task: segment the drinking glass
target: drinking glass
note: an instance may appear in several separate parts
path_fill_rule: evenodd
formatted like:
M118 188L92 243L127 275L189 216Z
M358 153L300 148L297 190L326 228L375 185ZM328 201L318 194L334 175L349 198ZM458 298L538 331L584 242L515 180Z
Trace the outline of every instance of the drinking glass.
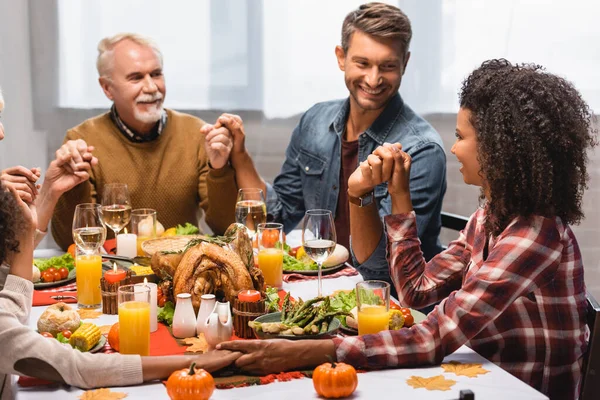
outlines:
M283 259L283 248L284 244L283 233L283 225L279 223L262 223L257 225L258 241L258 261L259 267L263 274L266 285L277 288L282 288Z
M267 213L264 195L262 190L257 188L241 188L238 192L235 215L236 213L236 222L240 223L246 226L249 235L252 240L254 238L258 224L266 222Z
M132 233L136 234L137 246L137 256L144 256L145 254L142 248L142 243L146 240L156 237L157 215L156 210L147 208L134 209L131 214L131 223Z
M122 229L129 223L131 215L131 206L130 197L127 184L119 183L111 183L104 186L102 198L102 211L104 223L113 231L116 238L121 229Z
M358 314L358 331L359 335L372 334L388 329L389 325L390 287L389 283L377 280L368 280L356 283L356 294Z
M126 285L118 287L119 344L119 352L122 354L138 354L142 356L148 356L150 345L150 287L143 285Z
M92 253L84 253L77 247L76 252L75 265L76 283L78 292L77 299L79 308L98 308L101 304L101 294L100 281L102 277L102 258L99 251Z
M101 208L100 204L90 203L83 203L76 206L72 228L73 239L78 248L85 254L93 254L98 251L103 244L106 238L106 229L103 223Z
M302 243L307 255L318 264L318 296L322 296L322 264L334 251L336 244L336 234L334 221L331 211L323 209L314 209L306 211L303 224L302 237Z

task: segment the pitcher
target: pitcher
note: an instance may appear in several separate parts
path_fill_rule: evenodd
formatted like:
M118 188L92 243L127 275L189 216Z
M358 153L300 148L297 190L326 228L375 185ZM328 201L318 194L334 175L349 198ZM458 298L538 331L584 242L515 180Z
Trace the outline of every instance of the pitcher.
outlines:
M205 294L201 296L201 302L200 307L198 313L196 325L196 331L198 335L206 331L206 325L208 318L213 311L215 307L216 300L214 294Z
M206 325L204 333L206 341L211 349L215 347L218 344L225 341L230 340L233 333L233 321L230 309L230 302L216 302L214 309L206 321Z

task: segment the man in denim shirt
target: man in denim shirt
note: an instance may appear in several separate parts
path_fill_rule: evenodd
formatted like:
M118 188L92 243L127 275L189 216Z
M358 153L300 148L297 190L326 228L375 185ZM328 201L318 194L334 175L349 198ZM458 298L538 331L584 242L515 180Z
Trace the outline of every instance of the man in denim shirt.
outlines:
M322 208L331 210L334 214L339 243L347 246L351 237L364 228L377 235L361 235L360 243L354 241L351 246L354 263L365 279L379 279L391 282L386 259L386 240L378 217L379 226L363 226L363 222L350 225L350 207L370 209L381 217L391 213L391 202L386 183L377 186L373 192L360 197L348 191L348 179L361 161L365 161L377 147L386 143L401 143L403 150L412 156L410 188L413 205L416 212L421 247L428 260L442 249L438 238L441 227L441 206L446 187L446 161L441 138L433 128L407 106L397 92L410 55L408 51L411 35L410 22L404 13L394 6L378 3L369 3L348 14L342 27L342 46L336 46L336 55L350 93L350 98L316 104L303 115L292 136L281 171L272 185L264 182L260 177L244 145L245 137L241 118L230 114L221 115L214 126L206 126L202 131L210 137L228 131L233 135L234 142L230 160L236 171L236 179L239 187L258 187L266 190L268 214L276 221L283 223L286 232L291 231L301 220L308 209ZM373 224L372 219L366 218L364 223Z

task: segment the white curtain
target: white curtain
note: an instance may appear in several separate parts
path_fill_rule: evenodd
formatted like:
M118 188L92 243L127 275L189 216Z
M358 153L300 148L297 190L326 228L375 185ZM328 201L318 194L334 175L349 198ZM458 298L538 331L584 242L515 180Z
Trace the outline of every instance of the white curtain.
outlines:
M59 0L60 63L59 106L77 108L109 107L109 103L98 86L95 65L97 43L103 37L123 31L137 32L153 37L163 50L168 92L166 106L178 109L262 110L268 118L285 117L303 112L314 103L347 96L347 92L334 55L334 48L340 41L341 24L345 15L364 1L347 0L173 0L167 2L156 0ZM600 106L600 81L599 77L600 47L596 43L600 35L600 24L596 22L600 2L579 0L549 2L542 0L401 0L387 2L400 6L411 19L413 27L412 57L400 88L405 100L420 113L447 113L457 111L457 93L464 77L484 60L503 57L515 62L536 62L573 81L593 108Z

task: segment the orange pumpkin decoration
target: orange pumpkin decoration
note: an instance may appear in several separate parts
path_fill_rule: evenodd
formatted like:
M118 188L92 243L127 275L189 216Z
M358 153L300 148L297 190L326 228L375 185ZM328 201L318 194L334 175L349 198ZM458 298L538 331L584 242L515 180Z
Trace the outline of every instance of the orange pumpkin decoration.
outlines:
M350 396L356 389L358 382L356 370L350 365L343 363L328 362L317 367L314 371L312 376L314 388L319 395L326 398L340 398Z
M68 248L67 252L75 259L76 257L76 246L73 242Z
M169 397L173 400L184 400L188 399L203 400L208 400L212 394L215 388L215 382L212 376L208 372L203 369L195 370L195 363L192 363L189 369L183 369L173 372L168 379L166 386Z
M118 322L114 324L113 324L108 334L108 342L111 347L116 351L118 352L119 350L119 324Z

